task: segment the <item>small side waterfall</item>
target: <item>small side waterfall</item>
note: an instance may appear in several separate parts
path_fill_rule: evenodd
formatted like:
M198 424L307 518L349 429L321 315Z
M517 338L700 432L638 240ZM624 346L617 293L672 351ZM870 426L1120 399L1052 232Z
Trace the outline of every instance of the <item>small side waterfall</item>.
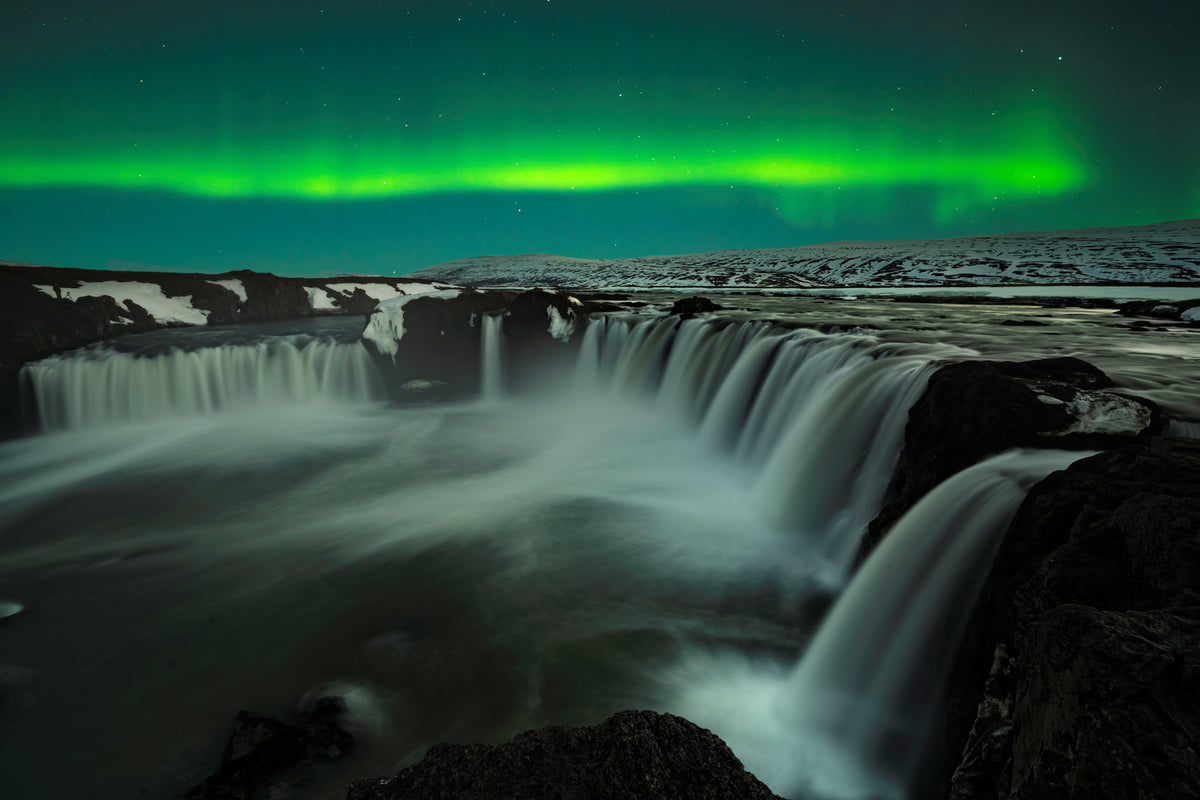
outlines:
M789 679L781 715L805 737L836 743L849 763L843 765L869 786L863 796L905 796L905 786L919 765L947 666L943 661L954 652L966 615L988 571L1002 535L1029 488L1052 471L1062 469L1088 453L1032 450L1003 453L969 468L942 483L913 507L898 523L860 569L828 615Z
M1175 437L1194 438L1200 438L1200 422L1196 421L1178 420L1170 420L1167 426L1166 435Z
M175 349L163 354L148 357L104 350L62 355L25 365L22 376L32 387L39 419L44 430L58 430L210 413L227 409L324 401L364 402L383 398L383 389L374 365L362 344L320 341L302 337L279 337L255 344L212 347L189 351Z
M504 394L503 358L502 350L503 338L503 314L484 314L482 318L481 361L481 393L484 400L496 400Z
M747 767L778 794L797 800L907 800L923 765L942 700L942 683L971 607L1007 526L1031 485L1088 453L1029 450L1003 453L959 473L936 487L904 516L851 579L794 665L768 658L730 657L702 650L687 651L670 674L678 693L663 708L709 728L726 741Z

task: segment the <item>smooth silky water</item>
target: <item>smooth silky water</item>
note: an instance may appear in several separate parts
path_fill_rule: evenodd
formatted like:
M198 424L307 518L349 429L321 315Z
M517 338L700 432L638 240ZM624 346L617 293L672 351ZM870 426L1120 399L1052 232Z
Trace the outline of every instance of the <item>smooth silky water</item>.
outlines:
M0 631L0 782L13 797L168 797L215 770L234 712L249 707L286 717L324 693L346 696L359 747L315 797L339 797L348 778L392 773L438 741L496 741L543 723L593 723L622 708L645 707L678 713L720 734L752 771L783 795L808 798L903 797L919 764L937 687L921 683L937 656L929 634L986 567L995 536L1030 483L1079 455L1011 454L955 478L960 483L918 505L851 581L857 539L883 499L897 457L905 416L938 359L972 358L985 321L963 315L955 336L939 338L911 323L835 334L779 327L734 312L717 322L614 314L588 325L573 372L549 376L544 391L516 398L504 394L501 318L487 321L481 350L486 400L451 405L399 406L386 402L352 321L153 333L33 365L26 375L50 431L0 446L0 601L26 607ZM1010 350L1042 355L1019 331ZM1009 333L991 322L991 345ZM1109 347L1104 357L1136 372ZM838 597L823 626L817 612Z

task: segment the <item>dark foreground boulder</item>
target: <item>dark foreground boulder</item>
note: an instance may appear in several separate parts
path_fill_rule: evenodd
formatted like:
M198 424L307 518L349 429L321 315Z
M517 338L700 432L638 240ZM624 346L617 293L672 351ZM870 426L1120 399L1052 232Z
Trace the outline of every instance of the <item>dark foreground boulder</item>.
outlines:
M896 521L932 488L956 473L990 456L1011 448L1110 449L1142 442L1161 431L1164 423L1159 408L1150 401L1109 390L1113 383L1103 371L1077 358L1056 358L1019 362L971 361L946 365L933 374L924 393L910 411L901 458L886 505L872 523L864 544L864 555L877 544Z
M448 798L459 800L492 800L496 798L537 798L541 800L630 800L646 798L661 800L766 800L777 797L743 767L726 745L715 735L680 717L646 711L623 711L597 725L576 727L556 726L526 732L496 746L444 744L433 747L421 762L405 769L392 778L360 780L350 786L346 800L428 800Z
M353 736L338 724L346 711L346 704L341 697L326 697L319 699L310 711L300 713L299 725L291 725L265 714L243 710L238 713L218 771L201 784L188 791L184 800L258 800L268 798L279 800L292 796L315 777L333 760L340 758L353 744Z
M1200 441L1156 438L1149 445L1093 456L1047 478L1031 491L1009 530L969 622L950 684L947 731L947 762L955 766L948 796L962 800L1039 800L1049 798L1101 800L1200 797Z

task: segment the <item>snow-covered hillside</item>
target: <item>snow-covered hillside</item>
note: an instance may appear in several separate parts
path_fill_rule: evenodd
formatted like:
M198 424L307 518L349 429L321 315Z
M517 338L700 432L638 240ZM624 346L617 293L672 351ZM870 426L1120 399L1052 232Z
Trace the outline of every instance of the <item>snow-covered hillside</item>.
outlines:
M1200 283L1200 219L1151 225L966 237L952 239L878 242L849 241L782 249L740 250L698 254L611 260L579 259L552 255L488 256L448 262L412 273L407 277L478 286L563 286L581 288L628 287L698 287L763 288L855 286L1046 284L1145 283Z

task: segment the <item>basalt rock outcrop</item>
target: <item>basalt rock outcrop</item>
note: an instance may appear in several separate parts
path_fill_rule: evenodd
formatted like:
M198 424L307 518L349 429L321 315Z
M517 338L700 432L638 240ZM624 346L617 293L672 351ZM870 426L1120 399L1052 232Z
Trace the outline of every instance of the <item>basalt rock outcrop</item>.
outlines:
M626 800L637 797L659 800L775 800L776 796L750 773L718 737L680 717L646 711L624 711L597 725L576 727L556 726L529 731L499 745L467 744L440 744L431 749L423 760L388 779L381 778L356 781L349 788L346 800L430 800L453 797L457 800L492 800L496 798L538 798L542 800Z
M1031 491L1010 528L971 616L950 682L947 722L947 764L956 765L947 795L958 800L1192 798L1200 796L1200 441L1157 438L1148 444L1093 456L1045 479Z
M505 368L507 388L519 390L535 382L542 373L558 371L576 350L568 345L579 342L587 312L583 303L569 295L541 290L523 292L453 289L380 302L369 318L362 340L379 361L391 397L405 401L444 400L477 395L481 390L483 333L487 317L499 318L498 345Z
M353 745L353 736L339 725L347 705L341 697L323 697L309 710L301 713L297 724L292 725L265 714L244 710L238 712L218 770L203 783L192 788L184 796L184 800L255 800L292 797Z
M1079 359L1068 357L1021 362L969 361L945 365L931 376L925 392L910 410L901 458L886 504L869 528L862 552L864 557L907 510L938 483L991 455L1013 448L1112 449L1139 443L1160 432L1164 424L1160 410L1153 402L1113 391L1111 378L1094 366Z
M697 314L720 310L722 307L708 298L701 296L686 297L675 301L669 313L687 318L693 317Z
M368 277L328 279L290 278L242 270L214 275L159 272L107 271L25 265L0 265L0 438L17 434L24 428L18 374L25 363L112 337L181 325L214 325L294 319L323 315L368 314L377 302L367 291L381 296L432 288L427 284L413 284L403 279ZM147 302L147 297L186 313L183 318L173 317Z
M508 377L511 387L517 391L537 384L551 375L569 374L568 366L576 354L576 348L567 345L580 341L587 313L583 302L571 295L540 290L532 290L515 297L505 313L503 331L508 359Z

